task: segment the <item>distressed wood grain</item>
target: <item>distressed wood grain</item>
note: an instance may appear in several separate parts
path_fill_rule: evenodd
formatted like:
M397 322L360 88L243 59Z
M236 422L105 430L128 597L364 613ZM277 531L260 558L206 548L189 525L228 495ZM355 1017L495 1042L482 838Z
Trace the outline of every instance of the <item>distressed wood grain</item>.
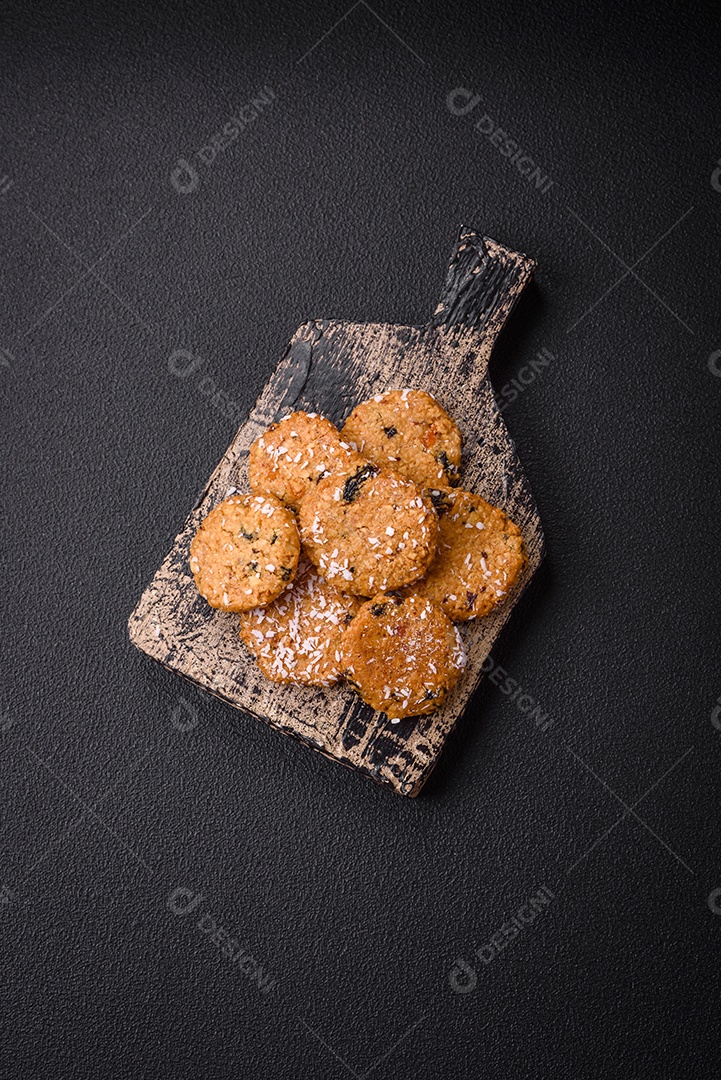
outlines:
M533 271L534 261L468 229L461 229L450 258L446 282L437 308L427 326L417 327L318 320L300 326L245 424L239 430L128 622L131 641L143 652L230 703L347 766L353 768L407 796L416 796L436 763L444 743L482 677L482 665L500 631L543 558L543 538L540 520L512 441L495 403L487 372L492 346ZM464 437L463 485L504 509L521 528L529 559L528 568L503 605L488 617L460 626L469 656L468 669L440 711L392 725L385 715L372 712L349 687L312 688L274 684L264 678L240 642L237 616L212 610L198 593L188 566L189 543L201 519L233 489L248 491L247 461L250 445L269 424L294 408L320 412L339 425L355 404L376 393L406 386L429 390L457 422Z

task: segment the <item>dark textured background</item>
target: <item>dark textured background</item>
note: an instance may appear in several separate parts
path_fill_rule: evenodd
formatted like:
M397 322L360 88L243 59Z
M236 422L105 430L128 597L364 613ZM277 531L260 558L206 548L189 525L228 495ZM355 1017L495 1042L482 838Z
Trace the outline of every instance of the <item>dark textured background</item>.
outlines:
M718 653L721 376L719 34L712 18L677 5L538 3L361 3L292 5L4 4L2 13L1 274L3 681L0 717L4 806L0 839L1 1076L13 1077L563 1078L717 1076L721 915L718 777L721 760ZM537 282L499 346L492 375L499 389L546 348L554 357L505 413L545 521L549 555L494 655L554 721L542 732L498 688L486 683L420 800L403 801L173 678L129 646L125 620L237 426L230 407L213 405L199 388L204 375L223 389L239 418L251 405L296 326L309 317L422 322L435 304L455 229L463 221L538 259ZM487 112L554 182L545 195L473 126ZM212 915L277 981L267 996L197 926ZM472 955L544 885L556 898L488 964ZM207 167L195 155L265 85L276 99ZM168 356L183 347L205 362L184 381L168 372ZM180 195L169 179L181 157L199 166L196 190ZM174 915L166 901L181 886L203 894L194 914ZM484 99L467 115L453 115L445 97L462 86ZM476 986L460 994L448 978L459 958L476 969Z

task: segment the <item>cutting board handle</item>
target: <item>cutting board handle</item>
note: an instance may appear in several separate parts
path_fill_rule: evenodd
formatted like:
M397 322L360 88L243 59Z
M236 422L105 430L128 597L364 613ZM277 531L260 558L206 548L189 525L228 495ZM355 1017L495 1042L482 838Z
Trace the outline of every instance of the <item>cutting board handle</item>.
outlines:
M534 260L525 255L511 250L467 227L461 227L449 260L446 280L439 303L428 325L446 332L455 338L468 336L482 335L487 345L492 344L505 323L512 309L532 275L536 265Z

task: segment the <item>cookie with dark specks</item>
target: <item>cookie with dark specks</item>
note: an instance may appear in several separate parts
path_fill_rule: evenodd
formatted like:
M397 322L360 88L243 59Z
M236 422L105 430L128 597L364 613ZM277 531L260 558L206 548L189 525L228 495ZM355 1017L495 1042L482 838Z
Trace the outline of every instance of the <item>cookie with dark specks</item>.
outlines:
M190 567L199 591L212 607L233 612L241 612L271 601L283 591L296 572L300 553L300 539L294 514L276 498L257 495L237 495L223 501L209 513L201 523L190 545Z
M266 677L275 682L330 686L339 679L341 664L341 641L346 628L361 606L361 601L325 581L307 560L301 559L295 578L279 597L267 606L256 608L241 615L241 637Z
M411 591L408 595L380 594L365 603L344 636L342 647L344 677L358 691L365 702L394 720L429 713L440 707L461 675L466 664L466 654L458 630L437 605Z
M453 621L465 621L487 615L503 601L518 579L527 562L520 530L501 509L493 506L477 495L460 489L443 488L426 490L439 514L439 535L436 555L424 579L414 586L414 591L435 601Z
M461 434L455 423L430 394L420 390L404 389L381 393L355 407L346 420L342 430L343 438L368 460L380 466L394 470L422 487L454 485L459 482L461 459Z
M414 582L424 574L434 555L437 541L438 519L432 504L415 485L393 472L366 463L350 471L325 478L301 502L299 521L304 549L323 577L346 591L363 596L369 596Z
M342 440L337 428L327 419L317 414L297 411L270 426L252 445L249 452L249 478L251 487L255 493L274 495L295 512L298 508L301 500L323 477L363 462L359 454Z

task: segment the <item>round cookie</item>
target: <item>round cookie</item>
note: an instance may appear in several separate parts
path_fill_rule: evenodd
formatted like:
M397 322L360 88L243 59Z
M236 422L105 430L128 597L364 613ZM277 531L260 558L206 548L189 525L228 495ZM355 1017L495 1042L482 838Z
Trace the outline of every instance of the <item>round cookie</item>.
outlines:
M458 680L466 664L464 646L457 629L439 607L427 599L411 592L406 595L380 594L365 603L344 636L342 650L344 675L369 705L395 719L429 713L442 705L452 687Z
M297 510L302 499L320 479L340 469L344 469L362 461L359 454L341 439L339 432L329 420L317 414L297 411L270 426L252 445L249 452L249 478L251 487L255 493L273 495L293 510Z
M465 621L486 615L501 603L515 583L527 562L520 530L502 510L493 506L477 495L460 489L442 488L427 491L439 515L439 537L436 555L424 579L414 587L415 591L439 604L453 621Z
M241 612L271 601L281 593L295 573L300 553L300 540L294 515L276 498L257 495L245 495L228 498L212 510L201 523L190 545L190 567L199 591L212 607L234 612Z
M341 659L340 645L345 629L362 605L358 599L342 592L319 576L311 564L303 558L292 583L269 605L241 614L241 637L267 678L275 682L330 686L340 677Z
M308 556L324 577L348 592L363 596L370 596L414 582L424 574L434 555L437 540L438 520L432 504L415 485L396 474L366 462L355 470L322 479L301 504L299 522L302 541Z
M460 479L461 449L461 434L455 423L429 393L417 390L405 389L379 394L355 407L346 420L342 430L343 437L368 460L382 467L394 470L422 487L456 485Z

